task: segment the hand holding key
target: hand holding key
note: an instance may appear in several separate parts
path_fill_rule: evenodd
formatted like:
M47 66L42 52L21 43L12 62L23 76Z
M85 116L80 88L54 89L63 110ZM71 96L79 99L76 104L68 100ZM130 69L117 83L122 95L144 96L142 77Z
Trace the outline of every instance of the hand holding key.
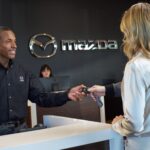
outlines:
M101 107L103 106L103 104L99 96L94 94L95 93L90 92L88 87L84 87L81 89L81 93L82 91L86 96L89 95L91 96L93 100L95 100L98 106Z
M93 86L89 88L88 87L88 91L94 94L94 95L101 96L105 96L106 92L106 90L105 86L97 85L95 85Z

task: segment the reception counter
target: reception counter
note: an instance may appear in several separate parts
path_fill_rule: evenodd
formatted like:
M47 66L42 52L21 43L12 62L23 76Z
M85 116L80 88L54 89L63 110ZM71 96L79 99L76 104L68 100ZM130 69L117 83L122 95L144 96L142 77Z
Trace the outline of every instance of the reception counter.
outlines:
M110 150L123 150L123 138L118 134L111 129L111 125L109 124L96 122L77 119L64 117L47 115L49 116L44 116L44 124L48 126L48 128L34 131L20 133L8 135L0 136L0 150L31 150L35 149L38 150L44 149L42 150L57 150L62 149L79 146L97 142L102 141L109 140L110 148Z

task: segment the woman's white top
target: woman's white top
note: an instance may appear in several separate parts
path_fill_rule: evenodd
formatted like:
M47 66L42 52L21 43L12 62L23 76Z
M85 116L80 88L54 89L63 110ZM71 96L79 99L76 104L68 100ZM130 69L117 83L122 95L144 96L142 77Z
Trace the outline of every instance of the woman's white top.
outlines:
M120 120L111 126L117 132L124 136L130 136L128 135L136 136L140 136L138 135L144 136L149 135L150 137L150 59L149 59L142 55L142 53L138 53L137 55L126 64L121 90L122 98L123 102L124 118Z

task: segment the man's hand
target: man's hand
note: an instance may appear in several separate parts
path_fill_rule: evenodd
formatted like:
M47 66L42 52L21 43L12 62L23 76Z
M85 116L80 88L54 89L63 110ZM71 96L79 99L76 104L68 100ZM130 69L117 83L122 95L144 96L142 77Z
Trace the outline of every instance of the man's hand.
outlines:
M69 99L74 101L78 101L82 100L84 95L83 95L82 91L81 93L83 87L86 87L83 85L78 85L80 86L76 86L70 89L68 93L68 97Z

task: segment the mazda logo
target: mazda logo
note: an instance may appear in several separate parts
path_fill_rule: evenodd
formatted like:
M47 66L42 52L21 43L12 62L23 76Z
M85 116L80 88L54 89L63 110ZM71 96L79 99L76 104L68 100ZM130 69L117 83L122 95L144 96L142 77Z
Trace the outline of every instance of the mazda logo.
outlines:
M37 34L33 36L32 36L29 42L29 48L32 55L38 58L49 58L55 55L57 50L57 43L54 37L49 34L45 33L39 33L41 34Z

